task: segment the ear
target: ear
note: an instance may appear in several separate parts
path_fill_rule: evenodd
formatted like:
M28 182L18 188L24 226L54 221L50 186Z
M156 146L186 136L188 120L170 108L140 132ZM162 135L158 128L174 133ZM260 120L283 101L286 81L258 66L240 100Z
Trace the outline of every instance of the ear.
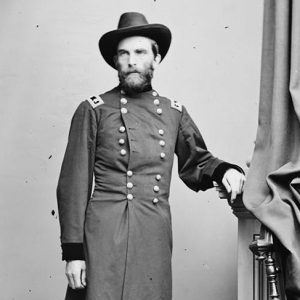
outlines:
M161 55L159 54L158 53L154 59L153 63L153 67L154 69L158 66L161 61Z

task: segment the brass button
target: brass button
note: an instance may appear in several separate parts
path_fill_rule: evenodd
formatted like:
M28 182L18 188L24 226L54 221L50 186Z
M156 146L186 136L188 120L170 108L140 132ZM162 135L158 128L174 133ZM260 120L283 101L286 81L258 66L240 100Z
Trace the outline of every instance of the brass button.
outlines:
M158 96L158 93L155 91L153 91L152 94L154 97Z
M161 177L160 173L159 175L158 173L155 177L156 180L159 181L160 181Z
M130 189L134 188L133 187L133 183L132 182L128 182L127 184L127 188Z
M154 102L154 103L157 107L160 103L159 99L155 99Z
M165 145L165 141L164 140L160 140L159 142L160 146L164 147Z
M127 104L127 99L125 98L121 98L120 101L122 104Z
M119 132L124 133L126 129L124 126L120 126L119 131Z
M128 113L127 112L127 109L124 107L121 108L121 113L124 114Z
M125 149L121 149L120 154L123 156L125 156L127 152Z
M155 185L153 188L154 191L157 192L160 190L159 186Z
M166 155L163 151L161 154L160 152L160 156L163 160L164 159Z
M155 198L151 201L155 204L157 204L159 202L158 198Z
M125 143L125 140L121 138L120 140L119 138L119 144L122 145Z
M163 134L164 136L164 130L163 129L159 129L158 133L162 136Z
M133 172L130 170L127 171L127 176L130 177L133 175Z
M162 113L162 109L160 108L157 109L157 114L161 115Z
M132 200L133 199L133 195L131 194L127 194L127 198L128 200Z

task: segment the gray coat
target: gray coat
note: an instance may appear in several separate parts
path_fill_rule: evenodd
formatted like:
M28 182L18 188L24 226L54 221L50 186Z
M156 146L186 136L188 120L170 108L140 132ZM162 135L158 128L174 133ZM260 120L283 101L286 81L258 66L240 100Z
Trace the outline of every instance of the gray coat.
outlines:
M57 192L61 231L61 239L64 259L85 259L87 264L87 288L83 291L68 290L66 299L105 300L172 300L171 273L172 234L170 208L168 201L174 153L178 156L179 175L188 187L196 191L212 187L212 180L219 181L228 165L213 156L207 149L199 131L184 107L179 103L160 96L153 89L133 96L125 95L118 87L106 93L82 102L76 111L72 120L68 144L61 171Z

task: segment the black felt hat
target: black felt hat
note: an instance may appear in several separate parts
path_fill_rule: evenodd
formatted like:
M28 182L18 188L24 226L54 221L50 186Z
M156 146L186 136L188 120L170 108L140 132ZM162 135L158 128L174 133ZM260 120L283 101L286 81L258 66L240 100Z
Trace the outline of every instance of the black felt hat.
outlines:
M161 24L149 24L147 20L143 14L135 12L128 12L121 15L118 25L118 27L116 30L110 31L105 34L101 37L99 41L99 45L100 51L105 60L108 64L116 69L113 58L116 53L117 46L121 40L127 37L134 36L142 36L147 37L154 40L158 44L161 57L162 60L167 53L170 46L171 40L171 33L168 27Z

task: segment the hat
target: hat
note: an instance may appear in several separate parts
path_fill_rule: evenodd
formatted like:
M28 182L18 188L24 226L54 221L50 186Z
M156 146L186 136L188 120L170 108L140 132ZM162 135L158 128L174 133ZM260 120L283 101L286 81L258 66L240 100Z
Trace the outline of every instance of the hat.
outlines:
M167 53L171 42L171 33L168 27L161 24L149 24L144 15L140 13L136 12L128 12L121 15L118 25L118 27L116 30L110 31L105 34L100 38L99 43L99 48L102 55L105 60L108 64L116 69L113 58L116 54L117 46L121 40L127 37L134 36L142 36L147 37L154 40L158 44L161 57L162 60Z

